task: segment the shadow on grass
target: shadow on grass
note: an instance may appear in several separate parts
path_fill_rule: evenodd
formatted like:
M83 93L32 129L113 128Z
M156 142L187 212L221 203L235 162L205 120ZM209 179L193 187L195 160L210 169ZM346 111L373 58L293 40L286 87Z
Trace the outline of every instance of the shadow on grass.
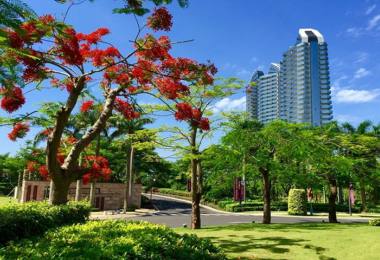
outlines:
M252 235L245 235L241 236L237 235L229 235L223 238L215 237L206 237L219 244L219 245L225 252L239 255L240 254L246 253L249 251L255 254L255 250L265 250L273 254L284 254L289 253L291 247L297 246L304 249L308 249L314 251L321 260L331 260L336 259L325 255L326 248L316 246L309 244L304 244L310 241L309 240L301 239L291 239L279 236L268 237L258 238ZM237 259L273 259L271 258L262 258L255 256L250 257L248 256L242 256ZM239 238L239 241L234 241L234 238Z
M285 224L272 224L268 225L262 224L258 224L244 224L224 226L206 227L201 230L214 231L247 231L251 230L257 232L266 232L276 230L274 231L289 232L296 232L294 231L300 232L304 231L305 232L316 230L329 230L340 231L346 229L348 229L365 225L367 225L362 223L344 224L317 223L307 223Z

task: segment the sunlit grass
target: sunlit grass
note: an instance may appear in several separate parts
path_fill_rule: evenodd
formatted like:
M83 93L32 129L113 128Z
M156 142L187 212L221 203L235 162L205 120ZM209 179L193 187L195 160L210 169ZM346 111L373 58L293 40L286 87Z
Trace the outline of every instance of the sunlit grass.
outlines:
M179 233L194 233L201 237L207 237L224 249L228 256L233 259L346 259L380 259L380 227L374 227L363 224L325 224L321 223L315 224L273 224L269 225L257 224L245 224L220 227L210 227L195 231L182 228L175 230Z

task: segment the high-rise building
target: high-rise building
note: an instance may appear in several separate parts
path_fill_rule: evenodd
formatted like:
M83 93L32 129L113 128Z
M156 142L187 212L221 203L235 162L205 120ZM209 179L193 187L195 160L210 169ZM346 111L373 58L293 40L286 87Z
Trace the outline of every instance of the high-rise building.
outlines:
M253 75L251 79L251 85L247 86L246 91L246 109L250 117L251 118L258 119L258 79L265 74L261 71L256 71Z
M314 29L300 29L297 42L294 46L290 47L288 51L284 53L281 63L280 80L280 118L291 122L304 123L309 123L315 126L322 125L332 120L332 109L330 85L327 44L320 32Z
M258 111L258 120L263 123L267 123L274 120L279 118L279 86L280 64L272 63L270 68L268 74L261 76L258 81L258 89L257 87L258 99L257 103Z
M300 29L296 44L283 54L283 58L280 65L273 63L267 75L258 75L256 71L253 78L256 83L256 89L253 88L249 98L247 93L247 109L252 118L256 118L261 122L266 123L276 119L282 119L289 122L304 123L310 123L311 125L318 126L328 123L332 120L332 111L327 44L324 40L324 38L316 29Z

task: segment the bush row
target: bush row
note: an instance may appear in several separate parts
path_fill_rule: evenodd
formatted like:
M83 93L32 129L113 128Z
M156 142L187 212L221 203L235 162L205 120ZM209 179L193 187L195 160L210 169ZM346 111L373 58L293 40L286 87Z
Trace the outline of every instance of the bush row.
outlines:
M0 249L0 258L9 259L110 259L134 259L138 260L157 259L182 259L186 260L207 259L213 259L217 260L226 258L219 248L215 246L207 239L201 239L194 235L180 235L165 226L153 224L146 222L104 221L92 221L85 224L68 226L46 232L42 238L35 238L31 240L23 240L17 243L12 243L4 248Z
M263 209L263 202L258 202L254 201L250 202L249 201L245 202L242 202L241 206L239 202L235 202L228 204L225 205L224 210L232 212L254 211L262 211ZM271 210L276 211L283 211L287 210L287 203L285 202L272 202L271 205Z
M243 202L240 206L239 202L229 201L220 201L218 204L219 207L227 211L233 212L254 211L263 211L263 201L249 201ZM313 212L318 213L324 213L329 211L329 205L324 203L312 203ZM271 202L271 210L276 211L288 211L288 204L285 202ZM348 205L336 205L337 212L348 212ZM352 208L352 213L356 213L360 212L360 208L356 206ZM307 211L310 211L310 203L307 206Z
M3 245L10 241L33 236L41 234L47 230L56 227L68 224L80 223L84 222L88 219L91 209L88 203L82 202L77 202L75 203L71 202L66 205L58 206L53 206L49 205L45 202L31 202L23 204L13 203L6 206L0 207L0 244Z
M183 190L177 190L166 188L159 188L158 192L164 194L179 196L184 197L191 197L191 193Z
M369 220L369 225L374 226L380 226L380 218L376 218L378 219L373 219Z

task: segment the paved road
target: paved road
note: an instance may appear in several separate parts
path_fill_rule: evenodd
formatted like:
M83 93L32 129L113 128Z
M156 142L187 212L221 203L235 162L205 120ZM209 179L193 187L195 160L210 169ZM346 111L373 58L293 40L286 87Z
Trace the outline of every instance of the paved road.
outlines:
M184 225L190 226L191 216L191 204L176 200L176 199L153 195L153 204L158 212L137 217L133 217L134 220L142 220L160 224L164 224L170 227L180 227ZM262 219L262 216L252 215L246 215L230 213L226 213L207 208L208 209L202 208L201 212L202 216L201 215L202 226L209 226L248 223L252 223L253 220L257 223L261 223ZM327 217L323 218L319 217L279 216L272 216L272 223L294 223L317 222L328 221ZM356 219L340 218L339 221L344 222L368 222L368 219Z

